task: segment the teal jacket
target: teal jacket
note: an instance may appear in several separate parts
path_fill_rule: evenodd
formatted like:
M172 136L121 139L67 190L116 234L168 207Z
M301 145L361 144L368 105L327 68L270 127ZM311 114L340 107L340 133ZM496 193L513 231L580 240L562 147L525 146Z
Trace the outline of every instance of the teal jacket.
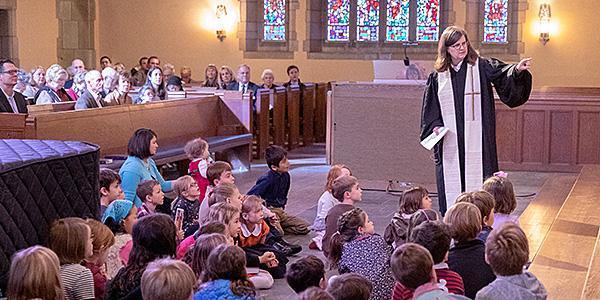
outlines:
M121 176L122 184L122 188L124 192L126 200L133 201L136 207L141 207L142 201L136 194L136 190L139 183L145 180L150 180L152 179L158 181L161 186L161 189L165 192L172 190L172 181L165 181L158 169L153 159L148 158L146 163L140 158L133 156L129 156L119 170L119 175Z

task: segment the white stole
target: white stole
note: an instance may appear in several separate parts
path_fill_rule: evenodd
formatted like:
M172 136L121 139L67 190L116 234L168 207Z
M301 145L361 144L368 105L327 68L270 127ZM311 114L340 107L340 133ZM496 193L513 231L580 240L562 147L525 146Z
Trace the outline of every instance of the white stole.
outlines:
M480 189L483 180L482 129L480 76L478 67L479 59L473 66L464 61L467 66L467 72L464 95L464 131L465 153L465 191L472 191ZM461 192L461 183L459 153L457 135L456 114L454 104L454 97L450 71L438 72L438 97L440 104L442 117L444 124L449 130L444 138L443 147L443 173L447 208L453 205L456 199Z

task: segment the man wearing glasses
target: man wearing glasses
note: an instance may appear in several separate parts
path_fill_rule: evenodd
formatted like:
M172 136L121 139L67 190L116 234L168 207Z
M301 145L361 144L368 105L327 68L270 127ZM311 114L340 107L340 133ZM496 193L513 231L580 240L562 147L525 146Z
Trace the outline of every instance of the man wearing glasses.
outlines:
M17 82L17 74L18 70L14 63L8 59L0 59L0 90L2 91L0 94L0 112L7 113L27 113L27 106L25 98L21 93L14 91L14 87Z

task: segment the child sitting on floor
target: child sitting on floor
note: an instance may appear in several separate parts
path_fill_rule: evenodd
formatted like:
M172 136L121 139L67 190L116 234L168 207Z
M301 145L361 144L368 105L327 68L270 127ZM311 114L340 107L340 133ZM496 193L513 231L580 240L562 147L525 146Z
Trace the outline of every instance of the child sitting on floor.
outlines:
M115 243L109 248L106 263L106 271L107 279L109 280L113 278L121 268L127 264L132 247L132 232L133 226L137 221L137 209L133 203L133 202L126 200L116 200L109 205L103 216L102 221L105 225L111 229L115 237Z
M403 192L399 202L399 211L394 214L390 223L386 228L384 232L384 238L386 242L394 247L397 247L405 242L408 237L407 235L408 223L413 214L420 209L431 209L432 204L432 200L430 199L428 191L422 187L414 187Z
M464 286L462 278L455 272L450 270L445 260L446 260L451 241L451 234L448 226L440 221L426 221L415 227L412 231L407 241L418 244L424 247L428 250L432 257L434 265L433 266L438 282L443 282L445 287L451 294L464 295ZM407 288L397 281L393 291L392 300L411 299L413 298L414 289ZM395 266L392 264L392 271L394 272Z
M121 187L121 179L118 173L110 169L105 168L101 168L100 171L99 181L100 185L100 217L102 217L105 211L109 204L115 200L120 199L124 199L125 195Z
M90 227L92 235L93 255L85 259L83 263L93 274L94 283L95 299L104 299L107 281L105 269L105 264L109 249L115 242L114 234L112 232L106 225L94 219L86 219L86 224Z
M271 211L277 215L281 226L285 233L292 234L304 235L309 233L308 223L300 218L289 214L284 210L287 203L290 186L290 175L288 171L290 166L287 156L287 152L280 146L272 145L265 150L265 157L269 171L260 177L252 188L248 191L247 195L255 195L259 196L266 201L266 205Z
M57 255L61 264L60 269L60 275L64 293L66 299L95 299L93 274L89 269L81 265L84 259L93 256L93 248L91 230L84 220L79 218L70 217L61 219L54 221L50 229L49 236L49 246Z
M185 145L184 150L190 162L188 169L188 174L194 178L198 185L200 192L199 199L201 203L205 198L206 192L209 185L209 180L207 176L207 171L208 167L212 162L209 151L209 146L207 142L201 138L197 138L190 141Z
M489 234L493 229L491 226L493 225L495 217L494 208L494 199L492 195L485 191L479 191L475 192L465 192L460 194L456 200L456 203L461 202L466 202L474 204L479 210L482 217L482 229L477 238L481 240L485 243Z
M196 286L196 278L190 267L180 261L166 258L153 261L148 265L143 273L141 280L141 293L144 300L161 300L165 299L176 300L188 300L192 298L193 290Z
M338 220L338 231L332 236L331 240L329 258L332 268L337 268L340 274L354 272L362 275L372 282L373 286L372 299L390 299L394 283L391 273L389 261L392 249L385 242L381 236L374 233L374 227L367 214L361 208L354 208L341 216Z
M179 209L183 211L183 216L180 229L184 231L184 237L191 235L198 229L198 215L200 204L199 200L200 192L198 185L192 176L187 175L179 178L174 182L173 187L174 190L178 196L172 203L172 211L171 216L177 223L176 217Z
M318 287L322 289L326 289L327 283L325 276L325 267L323 261L314 255L309 255L300 259L293 263L291 263L286 274L286 280L289 286L298 294L311 287Z
M479 209L473 204L466 202L458 202L449 208L444 218L444 222L450 226L454 243L453 247L449 250L448 259L449 268L457 273L462 277L465 289L465 296L473 299L478 291L494 280L495 276L492 270L485 260L485 243L477 237L481 230L481 222L482 218Z
M232 169L230 164L226 162L222 161L216 161L208 166L206 173L209 184L206 191L204 199L201 203L199 210L199 222L200 224L204 223L208 215L209 209L208 199L211 193L215 187L223 183L234 184L235 182L235 178L232 173Z
M340 203L332 194L332 188L334 180L341 176L352 176L350 169L343 165L339 164L337 165L333 165L328 172L325 190L318 200L316 217L311 228L316 234L309 245L309 249L315 249L322 250L322 242L326 227L325 219L330 209L337 204Z
M60 277L60 261L56 254L48 248L37 245L19 251L13 255L10 268L7 288L6 293L7 299L64 299L64 293Z
M414 295L412 299L469 299L463 296L451 294L442 286L439 285L434 267L433 259L427 249L420 245L408 242L398 247L394 252L391 258L391 262L394 278L402 285L414 291Z
M152 180L146 180L141 182L138 186L136 190L136 194L143 202L141 207L139 208L137 216L138 219L148 215L156 213L156 206L164 204L164 194L160 185L158 181Z
M510 215L515 211L517 204L513 186L510 180L507 178L497 176L493 176L484 181L483 189L489 193L494 197L495 201L494 211L495 215L494 221L492 227L495 228L506 222L512 222L519 225L519 219L517 215Z
M388 299L386 298L378 298L372 297L373 285L368 279L361 275L356 273L346 273L331 278L328 286L326 290L335 300L357 300L380 299Z
M511 222L508 222L493 231L488 238L485 249L486 259L494 272L498 277L491 283L479 291L476 296L476 299L486 300L515 299L532 299L541 300L547 298L547 293L545 287L532 273L523 271L524 265L528 262L529 256L529 249L527 237L521 228L517 225Z

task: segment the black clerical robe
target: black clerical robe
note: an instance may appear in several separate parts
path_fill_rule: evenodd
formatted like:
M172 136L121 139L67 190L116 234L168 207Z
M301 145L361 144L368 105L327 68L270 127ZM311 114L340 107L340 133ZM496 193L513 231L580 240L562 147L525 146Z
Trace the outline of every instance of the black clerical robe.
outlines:
M496 126L494 100L492 86L494 86L501 101L509 107L516 107L525 103L529 97L532 85L532 76L528 71L516 72L516 65L510 65L496 59L479 58L479 67L481 106L482 147L483 177L481 181L498 171L498 167L496 147ZM457 72L450 67L450 73L454 98L454 103L461 181L461 191L465 191L465 149L464 126L465 114L464 110L466 74L468 65L465 60ZM423 140L432 133L434 128L444 126L438 93L438 72L432 72L428 79L423 101L420 138ZM434 147L434 159L436 166L436 178L440 210L443 214L447 209L446 193L444 181L443 150L444 139Z

